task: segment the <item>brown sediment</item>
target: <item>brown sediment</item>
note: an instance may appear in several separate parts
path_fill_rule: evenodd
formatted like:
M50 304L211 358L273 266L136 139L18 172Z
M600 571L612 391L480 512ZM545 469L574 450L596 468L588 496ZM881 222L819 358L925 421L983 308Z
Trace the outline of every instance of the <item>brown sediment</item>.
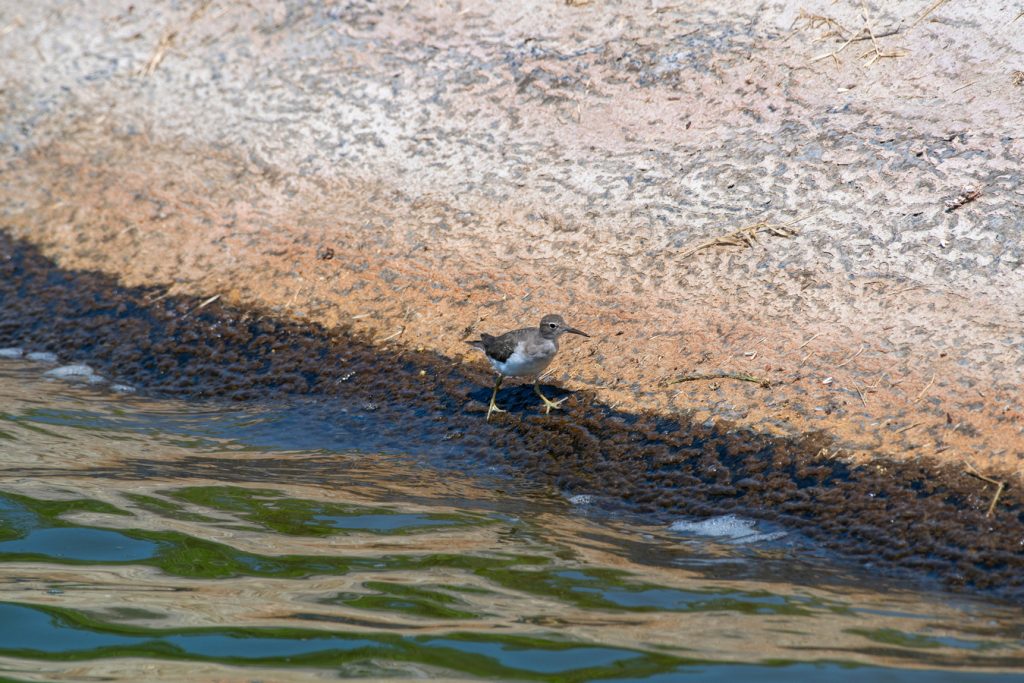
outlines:
M951 585L985 589L1016 600L1024 594L1024 499L1019 486L1009 485L987 516L996 487L964 469L927 458L897 461L882 458L853 464L835 456L832 438L820 433L799 438L776 437L684 415L632 414L610 409L594 391L578 391L559 414L541 415L529 386L511 387L501 397L510 414L488 423L483 420L489 377L487 371L427 351L395 346L385 349L350 327L329 329L262 310L241 308L211 297L176 296L154 287L124 287L103 273L61 269L32 245L0 232L0 344L54 351L65 361L87 361L116 379L167 395L245 400L304 395L332 398L340 409L374 411L394 426L396 447L414 430L421 445L459 443L451 458L506 465L514 473L553 485L573 494L593 493L626 503L629 509L661 515L706 515L735 512L780 522L867 564L927 573ZM992 470L983 475L1002 482L1008 474Z

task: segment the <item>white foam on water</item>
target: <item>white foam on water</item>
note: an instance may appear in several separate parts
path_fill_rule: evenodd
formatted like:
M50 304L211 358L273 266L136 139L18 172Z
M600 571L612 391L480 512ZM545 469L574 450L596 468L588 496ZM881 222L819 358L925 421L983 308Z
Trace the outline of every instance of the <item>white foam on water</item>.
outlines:
M21 358L24 354L23 349L18 347L0 348L0 358L14 359Z
M129 385L117 383L110 386L110 389L117 393L128 394L133 393L137 390L135 388Z
M76 364L58 367L44 373L44 377L74 381L83 381L92 384L105 382L106 380L95 372L90 366L83 364Z
M757 523L753 520L740 517L731 514L696 521L678 520L669 526L669 530L688 534L719 538L736 543L766 542L786 537L786 532L762 532L758 530Z
M27 359L32 361L46 363L57 363L58 361L56 354L49 352L31 352L26 355Z
M591 504L593 501L593 496L588 494L578 494L572 496L568 499L571 504L576 505L582 506Z

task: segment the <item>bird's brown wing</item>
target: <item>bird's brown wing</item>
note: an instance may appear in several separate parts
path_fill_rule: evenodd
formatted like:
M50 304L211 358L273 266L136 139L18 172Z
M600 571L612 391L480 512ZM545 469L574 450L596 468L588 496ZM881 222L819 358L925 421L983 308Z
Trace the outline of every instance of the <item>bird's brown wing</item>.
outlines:
M519 330L508 332L496 337L482 332L480 340L468 341L467 343L484 351L487 356L499 362L504 362L513 354L519 341Z

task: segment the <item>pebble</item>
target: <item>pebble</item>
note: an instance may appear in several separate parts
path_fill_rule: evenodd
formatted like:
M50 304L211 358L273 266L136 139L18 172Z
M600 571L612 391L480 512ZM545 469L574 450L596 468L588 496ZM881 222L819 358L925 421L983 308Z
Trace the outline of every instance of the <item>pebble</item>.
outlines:
M58 367L44 373L45 377L75 381L84 381L92 384L107 381L95 372L90 366L83 364L76 364Z

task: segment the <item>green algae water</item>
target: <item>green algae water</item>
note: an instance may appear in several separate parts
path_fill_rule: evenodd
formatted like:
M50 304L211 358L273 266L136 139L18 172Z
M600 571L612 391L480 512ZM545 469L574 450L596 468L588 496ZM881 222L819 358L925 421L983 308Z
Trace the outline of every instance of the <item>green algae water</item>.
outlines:
M245 406L146 398L98 382L85 370L57 372L39 363L0 359L0 680L312 681L337 678L560 681L1012 681L1024 674L1024 610L1012 605L880 577L822 552L783 528L765 528L741 519L654 521L604 509L598 500L565 497L505 470L467 467L457 441L441 446L379 439L397 430L374 422L374 413L314 402Z

